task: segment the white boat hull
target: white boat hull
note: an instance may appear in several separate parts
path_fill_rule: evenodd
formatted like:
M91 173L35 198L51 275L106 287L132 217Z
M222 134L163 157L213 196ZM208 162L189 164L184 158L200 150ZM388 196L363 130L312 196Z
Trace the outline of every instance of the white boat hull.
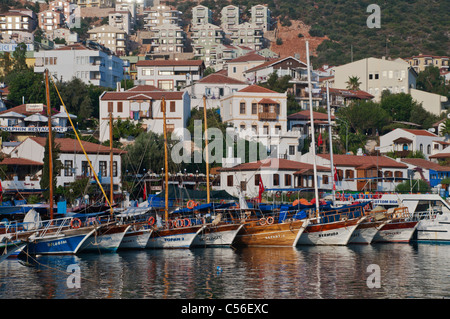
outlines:
M416 222L402 222L400 223L396 222L392 222L385 225L378 231L373 240L373 242L381 243L384 242L402 243L406 243L410 241L417 227L418 223Z
M108 232L101 234L94 233L84 242L80 249L80 252L115 252L118 248L126 232L131 226L127 225L124 229L119 229L118 231Z
M363 222L357 227L351 236L350 241L349 239L349 244L368 244L372 243L374 238L378 232L387 222L386 220L386 222L374 223L370 223L366 225L365 226Z
M150 237L147 243L146 248L155 249L165 249L186 248L190 248L193 242L203 228L203 227L189 227L189 230L184 231L179 233L173 232L174 233L163 231L159 232L155 230Z
M147 244L152 232L152 229L143 229L141 230L128 230L126 234L124 236L120 244L119 249L142 249L146 248Z
M192 244L193 247L216 246L231 246L235 240L236 236L240 230L244 225L242 224L237 227L237 228L229 230L229 229L220 230L220 225L217 231L211 232L205 232L206 227L195 238Z
M355 220L350 220L346 222L339 221L327 224L312 224L308 225L301 235L298 241L298 245L347 245L353 233L358 226L359 223L363 221L366 218L365 217Z

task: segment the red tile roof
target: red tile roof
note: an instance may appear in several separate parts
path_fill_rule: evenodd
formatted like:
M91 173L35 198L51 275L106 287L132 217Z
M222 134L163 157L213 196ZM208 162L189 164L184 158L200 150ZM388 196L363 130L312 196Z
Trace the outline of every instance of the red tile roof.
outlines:
M418 158L405 158L401 159L402 162L410 164L414 166L437 171L450 171L450 167L448 166L442 166L437 163L432 162L424 159Z
M213 83L236 84L242 84L246 85L246 83L219 73L213 73L197 81L199 83Z
M290 120L310 120L310 112L309 110L305 110L290 115L287 117L289 121ZM328 121L328 114L324 113L318 112L313 111L313 116L315 121L317 120ZM330 117L332 121L333 120L335 119L335 116L331 115Z
M137 66L200 66L204 64L203 60L141 60L136 63Z
M104 96L101 96L101 100L145 100L149 99L156 100L162 100L163 95L166 100L181 100L183 96L184 92L161 91L137 91L129 90L123 92L109 91L105 92Z
M60 147L60 152L67 153L83 153L82 149L79 142L75 139L67 138L55 138L55 144ZM85 141L81 141L81 142L87 154L109 154L110 150L109 147ZM47 138L45 137L28 137L40 145L45 146ZM113 148L113 154L126 154L126 151L117 148Z
M366 168L375 166L381 168L407 168L407 165L396 161L387 157L383 156L369 156L347 155L333 155L333 163L337 166L349 166L357 168ZM318 156L326 159L330 161L330 154L318 154Z
M331 94L338 95L349 98L366 99L370 99L374 98L374 96L364 91L360 90L336 89L338 88L329 88L330 95ZM322 88L321 90L323 94L324 93L326 92L326 88Z
M412 129L406 129L402 128L402 130L406 131L412 134L417 135L424 136L437 137L437 135L433 133L426 130Z
M248 53L248 54L238 57L227 62L228 63L237 63L253 61L266 61L266 58L256 53Z
M23 166L27 165L32 166L43 166L43 163L23 158L4 158L3 161L0 162L0 165L12 165Z
M305 170L313 169L313 165L311 164L283 159L279 159L269 158L267 159L249 163L245 163L229 168L220 168L219 171L248 171L266 169L289 170L294 171ZM330 171L330 168L325 167L321 166L317 166L317 171Z
M165 91L163 90L158 88L152 85L139 85L137 86L136 86L127 90L128 91L137 91L141 92L152 91Z
M15 112L27 116L31 115L35 113L43 113L41 112L30 112L26 111L26 104L21 104L23 105L16 106L0 112L0 114L4 114L10 112ZM47 109L46 105L43 106L43 111L45 112L45 116L47 113Z
M279 93L263 87L256 85L250 85L238 91L239 92L244 92L261 93L272 93L279 94Z

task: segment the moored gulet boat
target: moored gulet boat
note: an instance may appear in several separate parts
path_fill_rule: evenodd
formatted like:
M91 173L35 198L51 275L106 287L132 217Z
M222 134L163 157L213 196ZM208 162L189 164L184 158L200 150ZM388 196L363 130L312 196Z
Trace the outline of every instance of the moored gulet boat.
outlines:
M373 239L379 230L385 225L391 221L390 215L385 213L386 211L375 209L371 211L366 211L367 218L362 222L361 222L353 233L348 243L351 244L368 244L372 243Z
M361 223L367 218L362 212L362 207L358 205L354 207L347 207L320 213L318 217L312 218L310 223L306 228L298 242L299 245L347 245L353 233L359 225Z
M409 211L407 207L399 207L387 211L392 214L391 221L383 226L377 233L373 238L373 242L380 243L386 243L390 242L399 243L408 243L412 239L413 235L417 228L419 222L416 220L412 220L410 216Z

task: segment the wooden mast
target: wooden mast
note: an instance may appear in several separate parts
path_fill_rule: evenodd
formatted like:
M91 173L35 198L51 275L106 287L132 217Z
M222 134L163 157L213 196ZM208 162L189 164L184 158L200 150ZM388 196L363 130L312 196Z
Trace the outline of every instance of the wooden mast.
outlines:
M205 133L205 152L206 172L206 176L207 196L207 204L211 203L210 202L210 191L209 172L209 160L208 143L207 124L207 117L206 102L206 98L207 97L203 96L203 100L204 118L205 125L204 129Z
M109 113L109 114L110 142L110 212L112 216L113 214L113 210L112 206L114 202L113 199L113 129L112 112Z
M164 141L165 169L165 214L166 228L168 228L168 219L169 221L168 214L168 185L169 187L168 180L168 151L167 138L166 117L166 104L164 96L162 98L161 106L163 114L163 123Z
M48 152L49 156L49 201L50 219L53 219L53 169L52 138L52 134L51 111L50 100L49 87L49 83L48 68L45 71L45 76L46 98L47 105L48 125L48 136L49 142L48 144L49 148Z

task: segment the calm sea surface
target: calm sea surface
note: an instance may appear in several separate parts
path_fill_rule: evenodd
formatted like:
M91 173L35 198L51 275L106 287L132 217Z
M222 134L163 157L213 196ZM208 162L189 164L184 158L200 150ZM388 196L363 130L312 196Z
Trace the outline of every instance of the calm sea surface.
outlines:
M0 298L55 299L102 299L106 298L127 299L249 299L291 299L295 298L316 299L344 299L360 298L369 299L426 298L450 298L450 245L408 244L376 244L339 247L325 247L303 246L295 248L215 248L183 250L160 250L122 251L106 254L85 254L73 256L40 257L26 265L17 259L8 259L0 264ZM69 266L79 270L80 285L73 287L77 281L71 277L77 272L68 272ZM371 283L380 282L378 287L368 288L368 277L378 275Z

